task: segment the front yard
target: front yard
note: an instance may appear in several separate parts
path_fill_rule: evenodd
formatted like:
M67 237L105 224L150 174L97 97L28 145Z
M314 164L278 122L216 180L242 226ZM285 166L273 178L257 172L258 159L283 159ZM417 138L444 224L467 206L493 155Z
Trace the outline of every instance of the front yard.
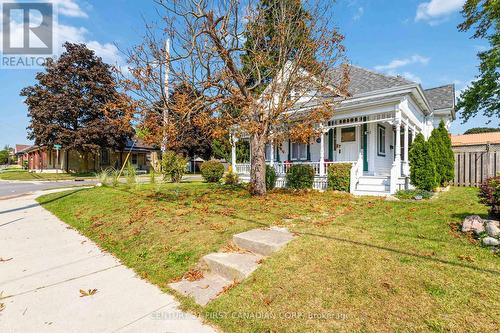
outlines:
M393 331L403 332L414 331L446 332L497 331L500 314L500 258L474 243L467 237L457 234L449 225L461 222L466 215L486 213L486 209L476 201L476 189L454 188L435 199L417 202L404 201L390 202L375 198L355 198L347 194L313 192L297 194L277 191L264 198L252 198L243 189L197 183L186 183L178 185L166 185L110 188L104 187L47 195L39 199L43 206L118 257L141 276L169 292L168 283L179 278L197 263L202 256L228 246L232 235L246 230L272 225L285 226L300 235L284 249L267 259L251 277L202 308L189 299L179 296L184 308L200 315L226 332L283 332L346 331L350 332Z

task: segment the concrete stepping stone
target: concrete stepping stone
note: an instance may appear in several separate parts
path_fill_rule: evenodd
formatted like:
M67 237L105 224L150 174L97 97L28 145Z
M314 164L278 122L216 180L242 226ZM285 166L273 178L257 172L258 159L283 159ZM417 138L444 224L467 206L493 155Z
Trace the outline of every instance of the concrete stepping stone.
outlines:
M203 270L204 276L200 280L192 281L186 279L168 284L171 288L184 295L193 297L196 302L203 306L218 296L225 288L236 282L240 282L246 278L258 268L262 259L277 251L293 239L295 237L288 230L279 228L269 229L257 229L238 234L233 236L233 242L240 248L250 252L246 253L226 252L212 253L205 256L201 259L198 268Z
M171 288L184 295L193 297L196 303L204 306L211 300L216 298L217 296L225 287L230 285L232 281L225 279L218 275L213 274L205 275L202 279L195 281L191 281L184 279L178 282L168 284Z
M201 260L202 264L206 265L209 271L222 277L229 280L241 281L250 275L255 270L256 270L262 258L262 256L251 253L214 253L204 256Z
M234 235L233 237L233 241L238 247L264 256L268 256L282 248L284 246L294 238L293 234L292 234L285 229L256 229Z

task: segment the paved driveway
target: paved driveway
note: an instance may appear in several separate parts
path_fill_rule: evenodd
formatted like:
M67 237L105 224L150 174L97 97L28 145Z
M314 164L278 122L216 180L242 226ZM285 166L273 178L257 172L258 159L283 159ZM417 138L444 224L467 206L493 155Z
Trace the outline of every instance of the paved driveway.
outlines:
M100 250L97 246L35 203L35 194L0 201L0 291L3 295L0 301L5 307L0 312L0 332L184 332L215 332L212 328L202 324L198 318L180 311L176 300L170 295L163 293L156 287L137 277L132 270L125 267L111 255ZM81 297L80 290L98 290L94 295Z

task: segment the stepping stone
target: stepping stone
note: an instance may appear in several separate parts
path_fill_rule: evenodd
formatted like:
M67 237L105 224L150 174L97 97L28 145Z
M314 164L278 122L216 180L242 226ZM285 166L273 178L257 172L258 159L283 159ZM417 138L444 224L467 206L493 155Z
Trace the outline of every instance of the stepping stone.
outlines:
M256 229L234 235L233 237L233 241L237 246L241 248L263 256L268 256L277 251L293 239L293 235L285 229Z
M201 263L206 266L211 273L216 274L230 281L241 281L250 275L255 270L256 270L262 257L258 255L250 253L212 253L205 256L201 259Z
M213 299L215 299L217 296L225 287L230 285L232 281L225 279L218 275L208 274L201 279L196 281L191 281L184 279L178 282L168 284L171 288L184 295L193 297L196 303L203 306Z

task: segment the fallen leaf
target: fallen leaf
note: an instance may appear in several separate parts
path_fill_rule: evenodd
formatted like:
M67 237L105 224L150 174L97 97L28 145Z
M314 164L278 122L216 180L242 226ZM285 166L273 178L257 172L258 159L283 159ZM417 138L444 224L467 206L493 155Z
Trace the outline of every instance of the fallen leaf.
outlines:
M189 281L192 282L196 281L201 280L204 276L202 271L198 269L190 269L189 271L184 274L184 278Z
M97 291L97 289L89 289L86 291L82 289L79 290L80 294L80 297L83 297L95 295Z
M0 303L0 312L4 310L5 308L6 307L4 303Z
M5 259L1 257L0 258L0 262L5 262L9 261L13 259L12 257L7 259Z

